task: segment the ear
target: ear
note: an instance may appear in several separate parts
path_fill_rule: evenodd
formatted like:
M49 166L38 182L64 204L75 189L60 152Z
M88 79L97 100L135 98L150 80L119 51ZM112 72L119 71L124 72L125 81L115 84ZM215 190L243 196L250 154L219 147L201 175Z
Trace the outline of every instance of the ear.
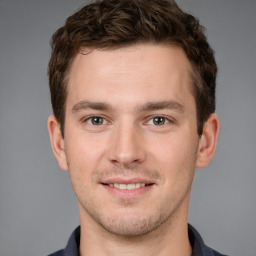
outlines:
M218 118L216 114L211 114L211 115L205 123L203 128L203 132L200 138L197 156L196 168L203 168L207 166L210 162L214 155L216 150L217 141L219 130L219 122Z
M60 168L64 170L68 170L66 155L65 148L64 140L61 133L60 125L55 116L51 115L48 119L48 130L50 138L52 150L55 157L58 163Z

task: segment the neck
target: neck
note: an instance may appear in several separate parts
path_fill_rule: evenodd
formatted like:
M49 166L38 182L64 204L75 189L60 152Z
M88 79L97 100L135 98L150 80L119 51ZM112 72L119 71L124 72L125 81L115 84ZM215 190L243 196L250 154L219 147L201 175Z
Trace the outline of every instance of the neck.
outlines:
M145 255L150 256L156 255L161 256L169 256L170 254L178 256L192 256L192 249L189 240L188 233L187 214L185 214L178 213L155 230L142 236L136 237L128 237L111 234L93 221L88 221L89 216L80 209L81 225L80 252L80 256L90 256L94 255L103 256L115 256L119 255L126 256L134 255L139 256ZM182 212L188 212L184 209L179 209Z

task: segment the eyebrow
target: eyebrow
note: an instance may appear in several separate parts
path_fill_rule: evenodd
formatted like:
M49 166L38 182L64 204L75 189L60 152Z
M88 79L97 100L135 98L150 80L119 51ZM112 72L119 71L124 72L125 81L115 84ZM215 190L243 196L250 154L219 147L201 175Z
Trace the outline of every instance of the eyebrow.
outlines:
M176 110L180 112L184 112L184 106L178 102L173 100L168 100L170 101L150 102L149 102L141 106L136 107L136 111L139 112L144 112L158 110L165 109L169 109ZM113 108L110 104L102 102L101 102L100 102L80 101L72 107L72 113L80 112L80 111L89 109L105 111L113 110Z
M99 102L80 101L72 107L72 113L76 113L77 112L88 109L100 110L102 111L111 110L112 108L110 104Z
M147 104L138 107L137 111L142 112L158 110L165 109L172 109L176 110L180 112L183 112L184 110L184 106L178 102L173 100L168 101L152 102L145 103Z

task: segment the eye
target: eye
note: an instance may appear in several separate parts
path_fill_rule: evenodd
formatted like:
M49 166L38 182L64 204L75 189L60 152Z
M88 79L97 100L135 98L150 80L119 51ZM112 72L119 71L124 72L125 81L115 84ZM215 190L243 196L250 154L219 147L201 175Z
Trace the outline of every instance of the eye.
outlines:
M84 121L94 126L98 126L103 125L107 123L105 119L106 118L104 118L100 116L92 116L88 118Z
M146 123L150 125L160 126L164 125L170 122L170 119L167 118L162 116L156 116L152 118Z

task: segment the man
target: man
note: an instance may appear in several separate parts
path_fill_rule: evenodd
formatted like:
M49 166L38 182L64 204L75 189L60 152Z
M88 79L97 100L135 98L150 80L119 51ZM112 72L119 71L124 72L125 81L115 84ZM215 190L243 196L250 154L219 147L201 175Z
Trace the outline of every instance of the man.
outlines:
M71 182L79 203L80 225L72 234L66 248L51 255L89 256L94 255L156 255L161 256L174 255L179 256L198 255L202 256L221 255L205 245L199 234L188 222L188 213L189 199L195 169L207 166L215 152L219 128L219 122L215 112L215 86L217 69L212 50L208 44L202 28L194 17L182 11L173 1L161 0L102 0L88 5L67 19L66 24L53 35L52 42L53 51L49 65L49 77L52 103L54 115L49 117L48 126L53 152L61 169L69 171Z

